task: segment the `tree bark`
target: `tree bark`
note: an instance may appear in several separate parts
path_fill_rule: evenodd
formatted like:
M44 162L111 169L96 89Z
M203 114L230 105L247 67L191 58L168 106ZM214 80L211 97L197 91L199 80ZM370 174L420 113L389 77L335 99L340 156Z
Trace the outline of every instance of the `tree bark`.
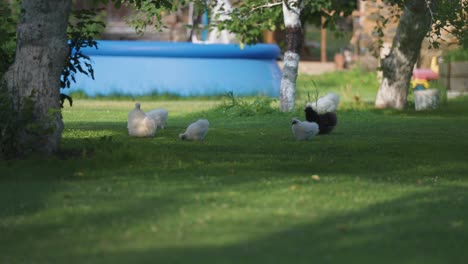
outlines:
M431 28L431 16L426 4L425 0L415 0L408 3L405 7L400 19L396 34L394 38L390 53L382 61L382 67L383 77L382 82L377 94L375 105L378 108L387 108L402 109L406 106L408 90L414 66L420 53L421 44L426 34Z
M20 112L27 108L32 108L32 120L25 120L30 128L26 131L18 131L21 145L31 150L49 154L59 149L63 127L59 101L60 95L60 75L65 64L68 52L67 37L66 33L72 0L22 0L21 17L17 27L17 45L15 59L5 76L9 92L13 100L13 104L16 111Z
M284 112L294 110L295 104L296 81L298 73L298 68L300 57L299 53L300 51L303 36L300 16L302 9L302 5L301 1L295 0L283 0L283 14L286 31L286 44L284 58L283 75L280 88L280 109Z

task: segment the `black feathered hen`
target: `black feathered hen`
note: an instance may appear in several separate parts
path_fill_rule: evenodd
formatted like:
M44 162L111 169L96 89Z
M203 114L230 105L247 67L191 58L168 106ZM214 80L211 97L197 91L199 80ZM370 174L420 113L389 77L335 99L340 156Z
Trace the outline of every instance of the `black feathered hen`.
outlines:
M317 123L319 126L319 134L329 134L334 128L337 124L337 116L335 112L328 112L323 114L319 114L315 111L313 110L312 106L308 105L305 109L305 117L307 121Z

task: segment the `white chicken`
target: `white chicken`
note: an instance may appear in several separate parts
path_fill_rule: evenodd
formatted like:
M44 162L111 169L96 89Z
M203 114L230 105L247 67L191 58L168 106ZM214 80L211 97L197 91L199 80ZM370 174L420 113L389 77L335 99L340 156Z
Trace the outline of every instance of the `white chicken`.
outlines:
M307 140L311 138L319 133L319 127L317 123L313 122L303 121L303 122L297 119L298 118L293 118L292 121L292 132L294 136L295 136L297 140Z
M168 118L168 112L166 109L162 108L157 108L146 112L147 116L148 116L154 120L157 127L157 128L161 128L164 129L166 123Z
M147 116L145 112L140 109L140 103L137 102L134 109L128 113L128 124L127 126L129 135L137 137L151 137L155 135L156 129L156 125L153 119Z
M185 132L186 133L179 134L179 138L183 140L203 140L205 137L207 133L209 128L209 124L208 120L204 119L200 119L195 122L190 124L187 128Z
M307 103L306 107L309 106L319 114L331 112L336 112L339 102L339 95L338 95L334 93L328 93L328 94L322 97L318 98L317 102L311 102Z

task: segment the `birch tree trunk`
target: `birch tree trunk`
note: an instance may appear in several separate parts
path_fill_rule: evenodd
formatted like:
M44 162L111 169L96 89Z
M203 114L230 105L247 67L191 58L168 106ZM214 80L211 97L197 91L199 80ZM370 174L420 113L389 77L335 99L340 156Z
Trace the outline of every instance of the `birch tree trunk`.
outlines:
M421 44L426 34L431 28L431 16L426 4L425 0L417 0L413 1L409 1L405 7L400 19L389 55L382 60L382 65L383 77L382 82L377 94L375 105L378 108L387 108L402 109L406 106L408 90L414 66L420 53Z
M284 21L286 29L286 44L284 58L283 74L280 89L280 109L284 112L294 110L295 104L296 81L298 73L298 67L300 58L299 54L303 36L300 16L302 9L302 1L298 0L284 0L282 5Z
M15 110L19 112L27 108L32 108L32 116L29 120L25 120L30 128L26 131L18 131L21 145L31 150L49 154L59 149L63 127L59 101L60 93L60 76L66 60L68 52L67 37L66 33L72 0L23 0L21 17L17 27L17 44L15 60L7 72L5 77Z

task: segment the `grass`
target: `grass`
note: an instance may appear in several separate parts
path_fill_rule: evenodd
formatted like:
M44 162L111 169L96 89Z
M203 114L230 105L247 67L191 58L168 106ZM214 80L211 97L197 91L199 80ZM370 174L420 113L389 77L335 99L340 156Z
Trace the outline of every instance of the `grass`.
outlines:
M339 124L332 134L304 142L295 141L290 130L290 119L295 116L303 117L301 108L292 113L273 112L269 114L243 117L226 114L219 110L220 100L192 100L144 101L141 108L165 107L170 111L167 129L158 131L155 138L138 139L128 137L126 131L126 115L135 102L128 100L75 100L73 108L64 108L63 154L53 158L35 157L14 161L0 161L0 263L312 263L464 263L468 257L468 133L468 98L453 99L437 110L428 112L372 110L366 102L359 108L353 100L344 100L338 112ZM177 139L188 123L202 116L210 119L211 127L205 142L184 142ZM301 78L302 87L298 87L298 104L303 100L312 78L323 90L340 91L340 84L324 87L327 79L336 79L337 75ZM346 82L365 99L374 88ZM366 77L353 81L367 83Z
M298 104L303 105L308 99L308 94L312 95L317 90L320 96L324 95L329 92L334 92L340 94L341 96L340 100L349 103L357 104L355 103L363 103L372 104L375 99L379 85L376 77L377 73L365 73L357 69L347 71L345 72L342 71L326 73L318 76L310 75L304 75L299 77L297 81L297 88L296 95ZM355 97L359 98L359 102L356 102Z

